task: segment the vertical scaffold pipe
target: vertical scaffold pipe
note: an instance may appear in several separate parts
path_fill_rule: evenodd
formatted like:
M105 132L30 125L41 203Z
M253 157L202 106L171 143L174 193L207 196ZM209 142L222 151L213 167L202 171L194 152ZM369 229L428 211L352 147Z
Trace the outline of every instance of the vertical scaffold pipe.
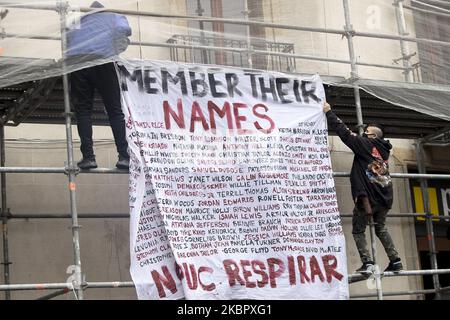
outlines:
M350 80L354 81L359 78L358 73L357 64L354 46L353 42L353 38L354 32L350 17L350 10L348 0L343 0L343 7L344 11L345 23L344 29L347 40L349 52L349 56L351 65L351 73ZM376 259L377 252L376 247L375 229L374 224L372 217L369 217L369 222L371 243L372 253L373 259L375 263L375 269L374 274L376 282L376 287L378 299L383 300L380 271ZM359 134L362 135L364 128L362 114L360 94L359 90L359 86L355 84L354 89L355 103L356 107L357 125Z
M397 24L398 32L400 36L407 36L408 34L406 30L406 21L404 13L403 4L403 0L396 0L394 3L396 20ZM408 82L413 82L413 76L411 68L411 65L408 47L407 43L401 39L400 42L400 46L402 57L403 65L405 69L404 73L405 81Z
M200 38L201 42L201 46L205 46L209 45L206 42L204 30L204 22L199 20ZM201 62L202 64L206 64L211 63L208 59L208 55L206 50L202 48L201 53L202 60ZM203 16L204 9L202 8L201 1L197 0L197 8L196 12L198 16Z
M428 186L428 181L425 179L420 179L420 183L423 202L424 213L426 214L426 218L427 238L429 247L431 267L433 269L438 269L437 256L432 217L433 216L430 211L429 201ZM419 174L425 174L426 172L425 159L423 145L423 141L419 138L416 144L416 158ZM436 291L435 298L438 300L441 300L439 274L433 274L433 286Z
M3 251L4 280L5 285L10 285L10 274L9 267L10 263L9 258L8 228L8 214L6 188L6 173L2 172L1 175L1 209L2 229ZM2 124L0 127L0 166L4 167L6 159L5 158L5 136L4 127ZM5 290L5 300L11 300L11 294L9 290Z
M370 216L368 220L370 233L371 245L371 249L374 263L375 263L373 274L374 274L376 287L378 300L383 300L381 276L379 265L378 266L376 255L377 255L376 240L375 225L374 220L372 216Z
M253 67L252 48L251 33L251 29L250 25L247 25L246 29L247 33L247 37L246 38L247 42L248 62L249 68L252 69ZM245 0L244 3L244 12L245 18L248 22L250 19L250 13L248 4L248 0Z
M75 279L74 288L77 295L77 299L81 300L83 299L81 263L79 237L79 229L76 200L75 165L74 166L73 146L71 120L69 89L67 70L67 66L65 61L67 45L66 34L66 16L69 6L68 2L63 0L58 0L57 4L60 16L61 41L62 59L63 86L64 96L65 121L66 131L67 154L68 164L69 191L70 197L70 206L72 218L72 233L74 254L75 272Z
M351 69L351 73L350 80L354 81L359 78L356 58L353 41L354 30L350 19L350 11L349 7L348 0L343 0L343 4L345 20L345 24L344 28L347 39ZM356 108L357 124L359 134L363 134L363 120L362 115L360 94L358 85L354 85L354 91Z

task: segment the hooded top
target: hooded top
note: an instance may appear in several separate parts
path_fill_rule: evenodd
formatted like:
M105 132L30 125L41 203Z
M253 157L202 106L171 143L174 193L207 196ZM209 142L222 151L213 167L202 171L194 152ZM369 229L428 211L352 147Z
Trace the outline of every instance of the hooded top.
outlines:
M360 136L354 133L335 115L333 111L328 111L326 115L330 128L336 131L340 138L355 154L351 171L350 177L352 196L355 202L359 196L368 196L371 205L378 205L387 208L391 208L393 200L393 190L388 168L388 160L392 146L389 141L378 138L374 139Z
M78 24L71 25L67 32L67 51L66 55L69 57L74 56L92 55L106 58L117 55L124 51L127 47L129 43L128 37L131 36L131 29L125 16L109 12L91 12L82 16ZM104 8L101 3L96 1L91 4L91 8Z

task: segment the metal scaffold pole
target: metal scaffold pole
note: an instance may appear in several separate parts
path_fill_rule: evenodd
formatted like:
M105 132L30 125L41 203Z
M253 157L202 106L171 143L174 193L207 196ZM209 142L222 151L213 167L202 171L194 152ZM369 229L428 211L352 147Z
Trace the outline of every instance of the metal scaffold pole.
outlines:
M345 21L345 25L344 28L347 39L349 54L351 69L351 73L350 77L351 83L359 79L358 70L353 39L354 34L355 32L351 23L350 14L350 10L348 0L343 0L343 5ZM375 268L374 272L377 294L379 300L383 299L381 283L381 277L379 267L376 260L377 252L376 248L375 227L373 218L370 214L368 217L368 222L370 230L371 247L373 260L375 264ZM353 86L355 99L357 122L357 126L359 134L362 135L363 131L364 131L359 86L355 83Z
M10 274L9 267L10 263L9 258L8 228L8 210L7 206L6 183L6 173L2 172L1 174L1 212L2 226L3 260L2 264L4 268L4 282L6 285L10 284ZM5 134L3 124L0 127L0 166L3 167L5 166ZM5 292L5 300L11 300L11 295L9 290Z
M322 28L298 26L294 25L280 24L251 20L229 19L204 16L198 16L171 14L167 14L152 12L148 12L132 10L104 9L100 10L87 7L77 7L75 11L84 12L94 12L104 11L132 16L148 17L162 19L172 19L194 21L226 23L231 24L257 26L271 28L278 28L288 30L292 30L323 33L330 34L337 34L345 36L346 32L341 29ZM450 42L417 37L409 37L397 35L375 33L361 32L353 31L353 36L373 38L395 40L401 40L409 42L414 42L418 43L439 45L445 47L450 47ZM55 10L55 6L43 5L37 5L10 3L2 3L3 7L24 8L40 10ZM69 8L68 10L73 10L73 8Z
M204 23L203 21L199 21L200 38L201 46L205 46L205 38L204 27ZM202 59L201 60L203 64L205 64L209 63L208 60L208 55L206 50L204 49L201 50L201 55ZM204 9L202 8L200 0L197 0L197 7L196 12L198 15L199 16L203 16ZM195 59L193 56L192 59Z
M411 68L411 64L410 60L411 56L409 55L407 43L402 39L400 39L400 46L402 57L403 65L405 69L404 71L405 81L410 82L414 81L412 72ZM400 36L407 36L408 34L406 30L406 23L403 6L403 0L396 0L394 4L395 10L395 15L397 24L398 32Z
M66 16L69 5L67 1L59 0L58 3L59 7L61 36L62 64L64 99L65 119L67 146L67 154L68 164L67 172L69 180L70 206L72 218L72 233L74 254L75 272L75 279L74 288L77 295L77 299L82 300L83 298L81 260L79 238L79 228L76 201L76 188L75 177L77 170L74 163L73 146L70 103L68 77L67 72L67 68L65 60L65 54L67 46L66 37Z
M438 269L437 256L436 246L435 242L433 222L433 216L430 211L428 189L428 181L425 179L420 179L420 183L423 202L424 213L426 214L426 219L427 237L429 248L430 260L432 269ZM418 170L421 175L426 173L425 159L423 145L423 141L419 138L416 144L416 158ZM433 274L433 285L436 292L435 298L438 300L441 300L439 274Z
M252 50L251 33L251 29L250 25L247 25L246 29L247 33L246 42L247 40L247 46L248 60L249 68L253 68ZM249 21L250 19L250 15L248 3L248 0L245 0L244 3L244 12L245 20Z
M347 39L351 69L350 80L353 82L359 79L358 70L355 52L353 40L354 32L352 24L351 24L349 7L348 0L343 0L344 13L345 17L345 24L344 28ZM357 125L359 134L363 134L363 120L362 115L360 94L358 85L354 85L354 90L356 110L357 121Z
M280 52L258 50L251 48L251 38L248 36L247 43L247 48L226 47L222 47L206 45L198 45L194 48L206 53L206 55L202 55L203 60L207 61L207 51L227 52L244 53L258 54L259 55L291 58L308 60L329 62L343 64L350 64L349 60L338 59L326 57L321 57L310 55L303 55ZM192 45L188 45L173 43L131 41L129 45L135 45L141 47L154 47L184 49L192 49ZM9 32L1 35L6 38L15 38L39 40L51 40L60 41L60 37L31 34L25 34L9 33ZM383 64L367 63L359 61L356 61L356 65L406 71L405 67ZM249 61L250 68L253 68L253 62ZM201 43L205 42L204 38L200 37Z

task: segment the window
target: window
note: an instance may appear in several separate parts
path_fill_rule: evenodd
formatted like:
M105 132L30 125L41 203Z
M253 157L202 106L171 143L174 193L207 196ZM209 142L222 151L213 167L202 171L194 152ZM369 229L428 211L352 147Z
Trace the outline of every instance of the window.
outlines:
M167 41L170 43L187 45L193 48L172 48L171 53L171 59L175 61L182 61L198 63L224 65L242 67L250 67L249 56L247 50L249 43L254 50L289 53L294 53L294 44L288 43L266 42L265 27L240 25L220 22L206 22L190 21L188 25L189 29L187 33L174 35ZM246 1L248 2L248 8L250 19L263 20L263 12L262 1L256 0L237 0L232 1L218 0L186 0L187 14L221 18L228 18L246 20L245 7ZM253 54L251 56L252 67L256 69L284 71L295 71L295 59L287 57L268 56L264 54ZM224 48L240 48L242 51L216 50L208 50L197 46L204 46Z

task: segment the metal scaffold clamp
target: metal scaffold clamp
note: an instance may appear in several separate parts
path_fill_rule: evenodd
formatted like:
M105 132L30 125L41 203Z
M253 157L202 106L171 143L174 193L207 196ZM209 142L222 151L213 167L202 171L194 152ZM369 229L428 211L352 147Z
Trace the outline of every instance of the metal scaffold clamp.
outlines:
M84 291L88 286L86 281L85 280L85 275L81 273L79 273L79 275L81 279L79 280L78 281L77 276L71 283L71 288L76 300L80 300L79 299L77 292L78 291Z
M408 61L413 57L417 55L417 52L413 52L413 53L407 55L403 55L402 57L395 59L393 59L393 61L395 64L399 64L397 63L402 60ZM409 69L414 69L410 67Z
M355 82L359 80L360 80L360 78L356 73L352 72L350 72L351 75L348 79L347 77L343 83L344 84L351 85L355 85Z
M67 13L69 10L70 6L68 1L64 1L60 0L58 1L57 1L55 10L61 15L63 14L67 14Z
M370 215L368 216L369 220L368 225L371 226L376 226L378 223L375 222L372 216L373 215Z
M78 230L82 228L82 225L76 224L77 225L73 225L67 228L67 229L71 229L72 231L76 230L74 231L80 231Z
M75 113L73 112L64 112L60 114L65 117L67 117L68 116L72 118L73 117Z
M361 79L360 78L358 74L352 71L349 73L351 74L351 78L349 79L350 81L348 82L353 83L357 81Z
M82 288L87 287L87 283L85 279L86 278L85 274L82 273L80 268L76 269L78 270L78 274L80 278L80 281L75 281L77 285L77 287L81 289Z
M71 166L73 167L66 165L64 168L64 174L68 176L68 175L72 174L77 175L79 174L81 170L80 169L78 166Z
M409 72L414 72L418 67L419 66L415 64L410 67L405 67L403 71L402 70L402 74L409 74Z
M344 28L344 33L342 35L342 40L344 37L348 38L353 37L356 35L356 31L353 29L353 25L350 25L348 28L346 25L342 28Z
M7 210L4 214L3 212L0 208L0 217L8 219L11 219L12 218L12 214L11 213L10 208L7 208Z
M252 45L250 45L245 49L245 53L246 52L250 54L254 54L255 52L255 50ZM269 56L272 54L268 54Z
M6 34L5 30L1 25L2 20L6 17L9 12L6 8L5 10L0 10L0 39L2 40L6 38Z

